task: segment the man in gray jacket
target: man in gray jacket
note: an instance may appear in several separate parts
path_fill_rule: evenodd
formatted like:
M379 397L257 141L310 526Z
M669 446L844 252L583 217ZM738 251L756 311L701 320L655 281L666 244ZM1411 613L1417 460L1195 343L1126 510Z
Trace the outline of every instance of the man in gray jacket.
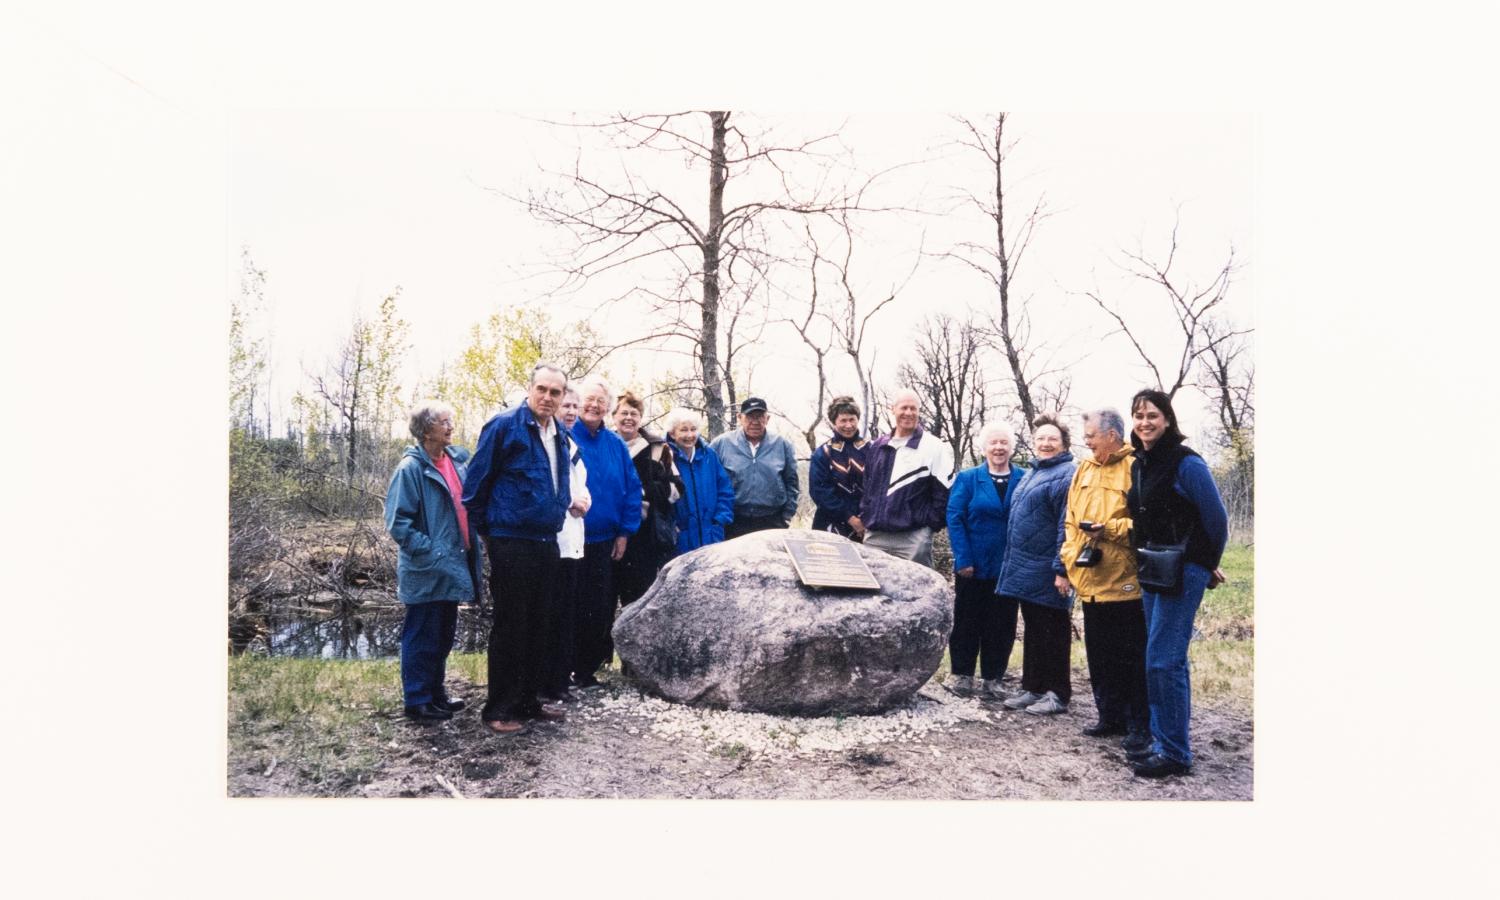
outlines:
M768 407L763 399L751 396L741 404L738 429L719 436L711 445L730 477L734 490L734 520L725 530L726 540L760 530L787 527L797 508L800 490L795 454L789 442L781 437L767 432Z

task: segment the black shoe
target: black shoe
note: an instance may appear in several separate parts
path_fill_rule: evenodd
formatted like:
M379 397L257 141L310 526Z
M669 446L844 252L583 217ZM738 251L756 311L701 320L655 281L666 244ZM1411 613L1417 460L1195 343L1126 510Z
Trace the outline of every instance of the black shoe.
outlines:
M1141 777L1152 778L1161 778L1173 775L1183 775L1191 773L1191 766L1159 755L1154 754L1132 766L1134 774Z
M451 713L455 713L462 710L466 707L466 702L460 699L441 698L433 701L431 705Z
M1142 762L1156 754L1149 745L1143 748L1126 750L1124 755L1127 762L1133 765L1137 763Z
M1127 729L1123 724L1115 723L1108 723L1101 721L1093 725L1082 730L1083 735L1091 737L1103 737L1127 734Z
M1121 746L1127 753L1142 750L1149 750L1152 744L1152 739L1149 733L1145 732L1132 732L1121 742Z
M404 707L404 714L407 718L421 722L432 722L450 720L453 716L452 712L439 707L433 703L427 703L418 705Z

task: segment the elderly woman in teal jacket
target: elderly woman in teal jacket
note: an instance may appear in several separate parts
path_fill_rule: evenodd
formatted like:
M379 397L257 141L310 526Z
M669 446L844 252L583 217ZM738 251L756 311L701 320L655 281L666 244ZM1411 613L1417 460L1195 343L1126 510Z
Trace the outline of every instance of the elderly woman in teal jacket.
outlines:
M397 570L398 595L406 610L401 640L401 671L405 716L421 723L450 719L465 703L449 698L444 687L446 661L455 639L458 603L475 601L480 569L478 543L470 532L466 511L461 502L469 452L451 445L454 424L452 408L438 401L424 401L410 412L409 429L417 444L406 450L391 479L385 503L385 527L399 547Z
M944 686L958 695L969 695L980 689L987 700L1006 700L1001 684L1015 640L1018 602L1014 597L996 595L993 590L1004 557L1012 495L1027 470L1010 464L1015 440L1009 425L997 423L984 426L978 439L985 463L958 473L950 490L947 508L947 524L954 561L955 589L954 625L950 638L951 675ZM976 661L980 666L981 682L975 682Z

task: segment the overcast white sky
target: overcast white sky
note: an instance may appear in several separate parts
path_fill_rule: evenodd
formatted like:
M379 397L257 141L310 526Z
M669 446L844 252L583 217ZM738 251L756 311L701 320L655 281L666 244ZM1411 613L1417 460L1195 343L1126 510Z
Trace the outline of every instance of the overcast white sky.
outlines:
M563 168L572 160L574 136L510 111L343 110L245 110L230 119L230 259L243 244L266 273L273 345L273 397L283 401L340 342L356 312L369 316L385 293L402 286L401 314L413 325L408 386L459 352L473 323L512 305L539 303L548 280L535 277L562 236L498 194L548 185L539 167ZM1202 284L1213 278L1232 245L1242 266L1224 309L1241 327L1253 324L1253 122L1249 115L1114 112L1106 114L1013 114L1007 133L1017 144L1007 167L1008 201L1013 223L1044 193L1051 215L1038 229L1012 290L1030 298L1034 341L1046 341L1073 375L1073 405L1122 405L1147 376L1123 336L1100 342L1112 324L1087 300L1068 293L1095 287L1119 301L1161 363L1172 360L1179 334L1164 297L1118 271L1120 247L1164 254L1174 215L1181 208L1182 226L1174 277ZM882 178L884 199L940 211L958 186L982 194L990 189L982 157L955 148L956 126L944 112L757 115L752 122L774 122L785 140L836 130L867 173L905 162L923 161ZM877 378L891 384L910 330L926 313L993 309L994 289L955 263L927 258L896 302L876 318ZM855 276L873 292L905 278L922 247L930 255L963 240L987 241L987 222L959 214L867 216ZM789 332L774 333L748 356L752 389L804 422L810 408L805 381L812 361ZM702 171L684 172L678 158L634 155L627 164L648 183L678 185L694 213L704 208ZM588 288L554 311L562 322L584 315L610 337L630 333L640 322L629 309L590 313L610 293ZM643 384L667 367L686 368L682 357L642 352L609 361L606 368L622 381ZM1181 413L1191 434L1206 422L1198 396L1184 392ZM610 150L590 149L583 161L597 171L622 165ZM833 390L853 388L851 369L835 368ZM992 375L1005 374L997 357Z

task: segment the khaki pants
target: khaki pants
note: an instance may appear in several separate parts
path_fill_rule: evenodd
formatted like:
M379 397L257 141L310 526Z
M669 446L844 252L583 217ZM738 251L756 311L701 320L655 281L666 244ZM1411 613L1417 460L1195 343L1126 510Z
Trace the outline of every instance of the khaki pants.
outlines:
M863 542L865 546L876 548L894 556L913 561L932 568L932 528L924 526L920 528L904 531L885 532L867 531Z

